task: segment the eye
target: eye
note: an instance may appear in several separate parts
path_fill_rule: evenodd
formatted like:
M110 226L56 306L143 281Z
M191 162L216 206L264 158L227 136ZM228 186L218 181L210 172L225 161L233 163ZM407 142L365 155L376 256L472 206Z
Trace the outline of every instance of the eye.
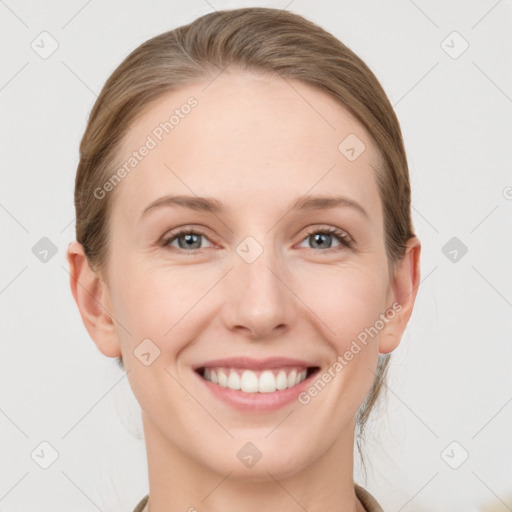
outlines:
M207 238L202 232L187 229L183 229L179 231L171 234L162 240L162 244L164 247L175 248L179 250L184 250L187 252L192 252L186 249L197 250L201 249L201 237ZM172 245L173 241L178 241L178 247Z
M353 239L345 232L337 228L331 227L326 228L310 230L304 240L311 240L312 242L313 248L328 249L332 248L332 237L336 238L339 242L340 245L347 247L352 247Z

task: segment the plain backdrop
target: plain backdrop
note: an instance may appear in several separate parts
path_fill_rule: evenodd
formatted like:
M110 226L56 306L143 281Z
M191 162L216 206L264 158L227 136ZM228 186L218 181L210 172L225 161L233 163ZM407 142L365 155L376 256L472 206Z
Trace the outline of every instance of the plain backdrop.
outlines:
M506 0L458 1L425 0L357 1L164 1L106 0L31 1L1 0L0 7L2 58L0 71L1 183L0 192L1 250L0 273L0 512L130 511L148 490L145 452L138 408L122 371L98 351L85 330L70 291L65 249L74 238L73 189L80 141L91 108L104 82L125 56L144 41L214 10L251 6L277 7L301 14L331 32L364 59L382 83L400 119L410 166L414 225L422 243L422 278L413 315L399 347L393 354L386 396L370 423L365 452L370 463L367 482L356 467L356 479L374 495L386 511L465 511L512 510L512 336L512 171L512 3Z

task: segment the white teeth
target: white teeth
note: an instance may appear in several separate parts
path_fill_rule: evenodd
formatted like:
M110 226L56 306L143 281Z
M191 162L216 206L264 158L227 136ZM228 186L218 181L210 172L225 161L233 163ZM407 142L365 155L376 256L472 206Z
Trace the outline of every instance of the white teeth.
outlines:
M225 372L224 372L220 370L218 373L218 384L223 387L227 387L227 380L228 380L226 375Z
M240 380L238 373L231 371L228 378L227 383L227 387L234 390L239 390L241 389Z
M287 389L287 378L286 373L284 370L280 370L278 374L276 380L276 386L277 390Z
M295 384L296 380L296 375L297 373L295 369L289 373L289 374L287 378L287 385L288 387L292 387Z
M239 370L224 368L210 369L206 368L204 372L204 379L223 387L248 393L270 393L292 387L305 380L307 374L307 370L297 371L297 369L293 369L287 374L284 369L277 371L277 375L273 370L265 370L258 374L250 370L243 370L240 377Z
M267 370L262 372L259 379L258 391L261 393L267 393L276 391L276 380L274 374L269 370Z
M240 389L244 392L248 392L253 393L258 391L258 378L254 372L246 370L242 373Z

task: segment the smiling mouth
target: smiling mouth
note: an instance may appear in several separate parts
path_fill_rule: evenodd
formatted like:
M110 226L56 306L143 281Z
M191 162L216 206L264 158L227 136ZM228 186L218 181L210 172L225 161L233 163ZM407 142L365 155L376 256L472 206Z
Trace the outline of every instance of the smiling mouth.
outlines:
M318 371L320 367L291 367L270 369L261 371L256 371L245 369L221 367L209 368L202 367L195 370L203 379L207 381L225 388L246 393L271 393L295 387L302 382Z

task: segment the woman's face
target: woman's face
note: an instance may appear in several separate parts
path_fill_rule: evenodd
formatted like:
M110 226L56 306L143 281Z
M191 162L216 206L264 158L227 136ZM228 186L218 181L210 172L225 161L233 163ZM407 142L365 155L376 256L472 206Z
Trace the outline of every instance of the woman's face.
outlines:
M223 73L214 80L180 88L150 105L134 123L123 143L120 162L134 158L116 186L104 188L114 199L110 222L108 276L103 295L113 319L115 341L122 356L133 391L142 408L145 434L160 438L160 446L200 465L233 477L268 478L267 471L277 477L294 473L327 455L334 444L352 458L355 416L373 380L379 352L389 352L397 346L406 322L391 306L398 298L385 253L383 211L374 175L380 158L366 131L348 112L327 95L299 81L276 79L246 72ZM199 373L207 366L211 378L228 386L208 381ZM308 375L306 381L296 384L293 371ZM99 336L95 339L101 350L108 343ZM344 201L311 201L319 197ZM188 200L171 201L174 196L186 196ZM242 385L246 391L230 389Z

